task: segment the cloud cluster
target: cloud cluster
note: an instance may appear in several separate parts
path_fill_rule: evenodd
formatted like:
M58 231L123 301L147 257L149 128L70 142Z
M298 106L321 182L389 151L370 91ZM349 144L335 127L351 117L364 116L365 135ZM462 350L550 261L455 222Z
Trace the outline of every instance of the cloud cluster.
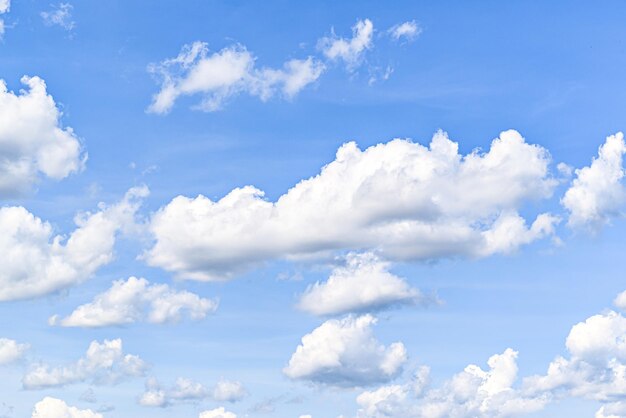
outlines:
M31 418L104 418L102 414L93 411L89 409L83 410L68 405L62 400L50 397L46 397L37 403L34 408Z
M0 197L12 196L28 190L37 180L40 173L53 179L62 179L83 168L87 156L82 151L80 142L70 127L63 128L60 121L61 113L52 97L47 93L45 82L38 77L24 77L20 81L27 86L29 90L21 90L19 94L9 91L4 80L0 80ZM0 0L0 10L3 5Z
M25 351L29 349L30 345L26 344L19 343L13 340L5 338L0 338L0 365L5 365L16 361L20 359L23 355Z
M389 263L381 260L373 253L351 253L346 256L346 265L335 268L326 282L322 283L318 282L308 287L298 303L299 309L318 315L332 315L353 312L361 312L382 309L396 305L424 303L429 300L416 289L413 289L401 278L389 272Z
M151 378L146 383L146 390L139 399L139 403L144 406L159 407L167 407L179 402L198 401L210 399L220 402L238 402L249 394L241 382L235 381L221 380L212 388L207 388L201 384L185 378L178 378L172 388L166 389L162 388L156 379Z
M100 210L94 213L83 213L76 217L75 221L78 227L66 239L61 235L54 235L52 225L35 216L22 207L0 207L0 253L4 255L0 259L0 301L37 297L77 284L89 278L97 269L111 261L117 233L132 224L142 198L148 194L147 187L131 188L119 203L109 206L101 205Z
M88 382L92 384L113 384L127 377L139 377L144 375L147 368L146 364L139 356L124 353L121 339L105 340L101 343L97 341L92 341L83 357L71 364L64 366L52 367L46 364L35 364L31 366L31 370L25 375L22 381L24 389L30 390L57 387L80 382Z
M511 252L523 245L552 234L558 217L543 213L529 224L517 212L530 202L550 197L557 182L549 172L550 156L545 148L527 143L517 131L509 130L496 138L487 152L475 151L466 155L459 154L457 143L450 140L444 132L437 132L428 147L403 139L397 139L361 150L352 141L340 147L334 160L325 166L317 176L303 180L273 202L266 200L262 191L250 186L235 189L216 202L202 195L192 198L178 196L158 211L151 220L150 229L157 242L144 256L148 263L175 273L178 277L200 280L226 279L257 264L274 259L328 257L341 250L374 251L388 260L429 260L450 257L480 257Z
M204 97L197 108L204 111L218 111L227 99L242 93L246 93L258 97L264 101L279 93L288 98L294 97L305 87L317 80L324 70L324 65L312 57L304 59L293 59L284 63L283 68L277 69L256 67L255 58L246 48L240 45L231 46L210 54L206 43L196 42L190 45L185 45L178 56L150 66L149 71L161 80L161 89L154 97L147 111L161 114L169 112L177 99L182 96L200 94Z
M558 356L551 362L545 375L532 376L524 380L524 385L530 393L548 393L556 399L571 397L595 400L605 404L599 412L600 416L609 412L620 417L626 416L626 405L622 403L626 389L626 317L612 310L601 314L595 315L576 325L572 328L566 340L566 347L569 353L569 358Z
M568 225L572 227L584 227L596 229L608 223L610 218L620 214L626 197L626 191L622 183L624 175L623 162L623 156L626 151L623 132L619 132L606 138L606 142L599 147L598 156L594 158L590 166L575 170L576 176L560 203L569 211Z
M295 97L303 89L317 80L326 69L327 63L342 62L350 72L354 72L363 62L366 52L373 48L374 25L370 19L358 20L352 29L352 37L348 38L339 37L333 32L331 36L324 37L318 40L317 47L323 57L309 56L303 59L292 59L285 62L281 68L256 67L256 57L242 45L237 44L224 48L219 51L210 53L207 44L199 41L183 46L178 56L149 65L148 70L161 84L159 92L154 95L151 103L147 110L152 113L164 114L170 111L178 98L185 96L200 95L203 99L193 108L207 112L220 110L229 99L240 94L247 94L266 101L275 96L281 96L288 99ZM415 22L407 22L392 27L388 32L392 39L414 40L421 31ZM393 70L389 66L383 78L387 78Z
M569 398L585 399L601 403L595 418L622 418L626 416L626 403L623 398L626 391L626 317L612 309L603 313L592 316L572 327L565 344L568 355L556 357L549 365L545 374L525 377L517 384L517 352L509 348L502 353L491 357L488 362L489 370L484 370L475 365L471 365L438 387L429 387L425 371L417 373L413 382L386 386L370 391L365 391L356 398L360 408L357 414L358 418L381 418L385 417L410 418L436 418L505 417L522 416L542 409L550 403ZM616 298L615 303L623 310L624 292Z
M398 375L407 359L406 351L404 345L399 342L393 343L386 347L377 340L373 334L372 327L377 321L371 314L358 317L350 316L340 319L333 319L325 322L310 333L305 335L283 371L289 378L346 387L365 386L388 381Z
M177 291L171 288L166 284L151 284L144 278L131 277L125 281L121 280L115 281L110 289L96 296L92 302L79 306L68 317L60 318L56 315L50 318L49 324L67 327L98 327L128 324L141 321L159 324L170 322L179 322L184 314L194 320L204 319L208 314L216 311L219 303L215 300L202 298L195 294L187 291Z
M509 348L502 353L490 357L488 361L489 370L484 370L476 365L470 365L437 388L424 389L426 379L423 372L419 374L416 382L400 385L385 386L373 391L367 391L356 397L360 408L357 414L359 418L408 417L433 418L508 417L524 415L543 408L548 401L547 396L527 396L520 390L513 387L517 377L517 352Z

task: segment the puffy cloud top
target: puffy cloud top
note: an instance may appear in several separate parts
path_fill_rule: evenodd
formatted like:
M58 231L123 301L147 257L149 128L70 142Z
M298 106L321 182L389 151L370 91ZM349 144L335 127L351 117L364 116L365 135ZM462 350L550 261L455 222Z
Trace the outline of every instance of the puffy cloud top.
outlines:
M60 235L54 235L52 225L35 216L22 207L0 207L0 253L4 255L0 259L0 301L30 298L44 295L81 282L89 278L98 268L112 261L116 235L119 231L132 224L142 198L148 194L148 189L144 187L130 189L120 203L109 206L102 205L99 212L80 214L75 220L78 227L66 240Z
M104 418L102 414L93 411L89 409L81 410L75 407L69 406L62 400L50 397L46 397L35 405L31 418Z
M218 305L217 301L203 298L191 292L174 290L165 284L150 284L147 280L142 278L130 277L127 281L121 280L115 281L110 289L96 296L94 301L80 306L67 317L60 319L56 316L50 318L51 325L59 325L67 327L97 327L127 324L143 320L154 323L178 322L185 312L191 319L200 320L216 310Z
M0 197L10 196L26 191L37 179L39 173L58 180L82 169L87 156L82 152L80 143L72 128L63 128L60 123L61 113L52 97L47 93L45 82L38 77L30 77L24 76L21 80L29 90L21 90L19 94L9 91L4 80L0 80Z
M319 315L330 315L351 312L355 312L379 309L399 304L411 304L427 301L418 290L412 288L401 278L392 274L388 271L389 263L383 262L372 253L358 254L348 254L345 266L335 268L326 282L322 283L318 282L309 287L301 297L298 307L303 310Z
M86 355L70 365L57 367L51 367L46 364L35 364L24 377L22 382L25 389L40 389L52 387L57 387L80 382L90 382L94 384L113 384L126 377L136 377L143 376L148 366L137 355L124 354L121 338L113 340L104 340L101 344L97 341L92 341L87 350Z
M374 250L391 260L421 260L460 256L478 257L510 252L525 244L553 233L556 217L543 213L529 226L516 211L528 202L549 197L556 183L547 169L551 158L544 148L526 143L519 133L511 130L502 133L485 153L476 151L464 156L458 153L458 144L450 140L444 132L437 132L428 147L406 140L398 139L361 150L352 142L343 145L337 152L335 160L323 167L319 175L300 182L274 202L264 199L262 191L251 186L234 189L220 200L214 201L202 195L195 198L178 196L154 215L150 227L157 243L144 255L148 263L176 273L178 277L202 280L225 279L260 262L282 258L327 256L338 250Z
M29 346L28 344L22 344L10 339L4 338L0 338L0 365L3 365L11 363L21 358L26 350L28 350Z
M590 166L585 167L576 170L576 176L561 201L563 205L570 213L568 225L574 227L586 227L597 228L607 223L611 217L620 213L626 195L622 181L624 176L623 161L623 156L626 150L623 133L620 132L614 135L607 137L606 141L599 149L597 158L594 158Z
M400 373L407 358L405 347L402 343L396 342L386 347L376 340L371 328L377 321L371 314L358 317L349 316L340 320L329 320L302 338L301 344L297 347L288 364L283 370L288 377L339 386L363 386L387 381L395 377Z

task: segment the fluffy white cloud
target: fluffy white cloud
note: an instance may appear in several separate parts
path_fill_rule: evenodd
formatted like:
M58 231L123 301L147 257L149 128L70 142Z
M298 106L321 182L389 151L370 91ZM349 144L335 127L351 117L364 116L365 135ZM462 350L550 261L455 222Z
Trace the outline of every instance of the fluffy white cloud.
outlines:
M220 380L215 386L212 391L212 398L217 401L224 402L234 402L238 401L242 399L248 395L248 393L241 382L236 381Z
M178 196L154 215L150 227L157 243L143 255L148 263L176 273L177 277L201 280L217 280L230 278L236 273L268 260L284 258L329 256L339 250L375 251L388 260L425 260L446 257L479 257L514 251L520 246L553 233L556 217L543 213L529 226L516 211L528 202L549 197L557 183L548 170L550 158L545 148L527 143L517 131L502 132L485 154L478 151L465 155L458 154L458 144L450 140L444 132L437 132L428 147L406 140L398 139L361 150L352 142L343 145L337 152L336 159L324 167L317 176L301 181L275 202L265 200L262 191L250 186L235 189L216 202L202 195L195 198Z
M602 314L595 315L572 327L566 341L566 346L570 354L569 358L559 356L550 364L546 374L542 376L533 376L526 379L525 384L529 391L538 392L549 392L558 397L579 397L607 402L617 399L626 391L626 318L613 310Z
M166 284L151 284L144 278L130 277L127 281L121 280L115 281L110 289L96 296L92 302L79 306L67 317L60 319L56 315L50 318L50 324L68 327L100 327L104 326L128 324L140 321L146 321L159 324L169 322L178 322L184 314L194 320L204 319L209 313L214 313L219 303L215 300L201 298L196 294L186 291L177 291L171 288Z
M408 21L403 23L396 25L392 27L388 30L389 35L395 40L398 41L402 39L406 39L407 41L411 41L417 38L422 32L422 28L414 21Z
M416 381L410 384L385 386L373 391L367 391L356 397L360 408L357 414L359 418L409 417L432 418L449 418L508 417L524 415L543 408L550 398L543 396L526 396L520 390L513 387L517 374L517 352L507 348L502 354L492 356L488 361L489 370L484 370L475 365L470 365L437 388L424 389L426 378L424 371L418 373Z
M356 68L360 63L366 50L371 49L373 45L373 39L374 27L371 20L366 19L364 20L359 20L352 28L353 35L350 39L338 37L334 35L330 37L326 37L319 40L318 46L326 57L331 60L342 60L350 71Z
M590 166L575 170L576 176L560 203L570 212L568 225L572 227L585 227L597 228L607 223L612 216L618 215L625 200L626 195L622 181L624 176L623 161L623 156L626 150L623 133L621 132L606 138L606 142L599 149L597 158L594 158Z
M211 390L201 384L185 378L178 378L173 387L167 389L163 389L156 379L149 379L146 383L146 390L139 399L139 403L144 406L159 407L167 407L178 402L195 401L210 399L221 402L237 402L249 394L240 381L236 381L220 380Z
M601 402L595 418L626 418L626 403L623 398L626 391L626 318L621 314L611 310L592 316L573 326L566 340L567 356L558 356L549 364L546 374L526 377L517 386L517 352L509 348L501 354L492 356L488 361L489 369L484 370L473 364L438 387L428 388L427 369L419 371L412 382L381 387L375 390L364 392L356 398L360 408L357 414L358 418L500 418L525 415L544 408L548 403L570 398L576 398ZM615 299L616 305L623 305L624 292Z
M46 397L35 405L31 418L103 418L103 415L95 412L89 409L81 410L75 407L69 406L62 400L50 397Z
M199 418L237 418L237 415L231 412L227 411L222 407L216 409L205 411L200 413Z
M412 288L401 278L388 271L389 263L382 261L373 253L360 254L352 253L346 257L346 265L334 269L326 282L322 283L318 282L310 286L302 296L297 307L303 310L318 315L330 315L351 312L356 312L379 309L400 304L412 304L428 301L418 290Z
M255 68L255 57L244 47L240 45L231 46L210 54L206 43L196 42L190 45L185 45L177 57L149 66L149 71L162 81L161 89L154 97L147 111L155 113L169 113L178 97L199 94L204 97L197 108L204 111L217 111L227 99L241 93L257 96L264 101L279 93L288 98L294 97L305 87L318 79L324 70L324 65L319 61L311 57L304 59L294 59L287 61L281 69Z
M57 5L53 5L51 10L41 12L40 15L47 26L59 26L66 30L70 31L75 27L75 23L72 19L72 14L73 6L69 3L60 3Z
M0 338L0 365L8 364L18 360L22 357L25 351L29 349L29 344L22 344L10 339L4 338Z
M143 360L136 355L124 354L121 338L113 340L104 340L101 344L97 341L92 341L84 357L73 363L66 366L52 367L46 364L34 364L29 371L24 377L22 381L24 389L41 389L66 385L81 382L89 382L93 384L114 384L126 377L139 377L144 375L147 367Z
M399 342L393 343L386 347L379 342L373 334L372 327L377 321L371 314L358 317L349 316L339 320L329 320L302 338L302 342L297 348L283 372L290 378L347 387L354 386L363 386L390 380L398 375L407 359L406 351L404 345Z
M99 212L79 214L75 220L78 227L66 240L62 235L54 235L52 225L35 216L22 207L0 207L0 254L4 254L0 259L0 301L29 298L44 295L81 282L89 278L99 268L112 260L116 234L121 230L130 226L143 198L149 193L146 187L130 189L120 203L109 206L101 205Z
M81 144L71 128L62 128L60 121L61 113L52 97L47 93L45 82L38 77L24 77L20 81L27 86L29 90L21 90L19 94L9 91L4 80L0 80L0 197L13 195L26 191L37 179L39 173L54 179L61 179L83 168L86 157L81 151Z

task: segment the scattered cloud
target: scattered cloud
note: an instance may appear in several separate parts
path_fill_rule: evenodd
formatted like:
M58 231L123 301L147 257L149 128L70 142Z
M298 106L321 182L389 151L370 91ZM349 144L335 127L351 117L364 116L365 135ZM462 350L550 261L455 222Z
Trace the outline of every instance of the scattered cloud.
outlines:
M9 12L11 4L11 0L0 0L0 15L3 15ZM2 39L5 33L6 29L5 23L4 19L0 19L0 40Z
M92 302L79 306L68 317L60 318L56 315L50 318L50 324L68 327L98 327L128 324L143 321L158 324L177 322L185 315L194 320L204 319L207 315L216 311L219 303L215 300L202 298L195 294L187 291L177 291L171 288L166 284L151 284L144 278L131 277L125 281L121 280L115 281L110 289L96 296Z
M289 99L295 96L308 85L316 81L325 69L324 64L312 57L304 59L293 59L284 63L283 68L275 69L265 67L257 68L255 64L255 58L243 45L235 45L210 54L207 44L202 42L195 42L190 45L185 45L177 57L149 66L149 71L161 81L161 89L153 98L152 104L148 108L148 112L163 114L169 112L178 98L182 96L201 95L204 99L195 107L200 110L209 112L219 110L228 99L242 93L246 93L266 101L278 94Z
M263 262L279 259L332 257L338 251L374 251L385 260L433 260L450 257L483 257L495 254L513 252L521 246L553 234L558 217L542 213L529 224L517 213L524 205L550 197L557 183L549 169L550 157L547 149L527 143L517 131L504 131L492 142L489 151L459 155L457 143L450 140L445 132L437 132L428 147L403 139L397 139L361 150L352 142L342 145L337 152L335 160L324 166L318 175L301 181L274 202L266 200L262 191L252 186L236 188L216 202L202 195L192 198L178 196L154 214L150 226L156 244L143 255L147 263L175 273L178 278L201 280L225 280Z
M0 80L0 197L9 197L26 192L37 180L40 174L56 180L62 179L71 174L82 170L87 156L82 150L80 142L72 128L62 126L60 120L62 114L54 100L46 91L46 84L41 78L23 76L21 81L29 90L20 90L19 94L9 91L4 80Z
M93 411L89 409L81 410L75 407L69 406L62 400L50 397L46 397L35 405L31 418L104 418L102 414Z
M60 3L57 5L52 5L52 9L48 11L42 11L40 15L47 26L59 26L67 31L71 31L76 25L75 20L74 22L72 16L73 6L69 3Z
M348 69L352 71L361 63L365 52L373 47L373 41L374 27L372 21L368 19L358 20L356 24L352 27L352 38L345 38L337 37L333 32L333 36L321 38L318 42L318 47L323 53L325 57L333 61L343 61Z
M235 381L221 380L212 388L207 388L201 384L185 378L178 378L173 386L168 389L164 389L155 378L151 378L146 383L146 390L139 399L139 403L144 406L157 407L167 407L180 402L195 402L209 399L220 402L236 402L241 400L249 394L241 382Z
M92 341L87 350L86 355L73 363L65 366L52 367L44 363L31 365L31 369L24 377L22 381L24 389L31 390L42 389L83 382L100 385L105 384L114 384L125 378L144 376L147 366L145 362L136 355L124 354L121 338L113 340L105 340L101 343L97 341Z
M408 41L412 41L416 39L422 32L422 28L414 21L408 21L403 23L395 25L388 30L388 34L396 41L404 40Z
M396 305L426 303L430 300L418 290L412 288L401 278L389 272L389 263L382 261L374 253L349 253L346 258L346 265L335 268L326 282L322 283L318 282L308 287L298 303L299 309L318 315L332 315L353 312L363 312L387 308Z
M142 198L148 195L147 187L131 188L119 203L109 206L101 204L98 212L80 214L74 219L78 227L66 239L61 235L54 235L52 225L35 216L22 207L0 207L0 251L4 256L0 258L0 301L4 301L37 297L80 283L92 276L98 269L113 260L113 251L117 233L132 225Z
M430 387L427 368L422 367L411 382L403 384L384 386L372 391L366 391L357 397L359 408L357 418L435 418L504 417L523 416L542 409L550 403L566 399L582 399L599 402L601 406L595 414L595 418L620 418L626 416L626 402L622 399L626 386L626 317L611 309L600 314L594 315L572 327L566 341L567 356L557 356L549 365L545 374L525 377L517 384L517 352L509 348L502 353L492 356L488 362L489 370L484 370L475 365L470 365L438 387ZM615 304L623 310L624 291L615 299Z
M598 156L592 160L591 165L575 170L575 177L561 201L562 205L569 211L568 225L575 228L584 227L596 229L608 223L612 217L619 215L626 196L622 180L624 176L623 161L623 156L626 151L626 146L622 131L616 134L609 136L604 144L599 147Z
M13 340L5 338L0 338L0 365L4 365L15 362L20 359L23 355L25 351L29 349L29 344L25 344L19 343Z
M406 349L402 343L397 342L385 347L373 335L372 327L377 321L372 315L365 315L359 317L349 316L340 320L336 319L328 320L310 333L305 335L283 371L289 378L345 387L365 386L388 381L398 375L407 359Z
M509 417L528 414L543 408L548 401L547 397L526 396L519 390L513 387L517 377L517 352L509 348L501 354L496 354L488 359L489 370L484 370L476 365L470 365L437 388L426 388L428 369L422 369L416 376L415 381L402 385L385 386L375 390L364 392L357 397L357 402L360 407L357 418L385 418L389 417L406 418L410 417L431 418Z

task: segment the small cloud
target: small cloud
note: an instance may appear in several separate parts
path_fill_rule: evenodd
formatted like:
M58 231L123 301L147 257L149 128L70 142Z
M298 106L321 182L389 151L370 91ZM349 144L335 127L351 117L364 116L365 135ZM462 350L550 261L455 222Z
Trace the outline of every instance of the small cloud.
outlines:
M72 14L73 6L69 3L60 3L57 5L51 5L52 9L48 11L44 11L40 13L40 17L41 16L46 26L53 26L57 25L68 31L70 31L75 28L76 24L72 18Z
M396 41L404 39L408 41L413 41L422 33L423 29L414 21L408 21L403 23L395 25L388 30L389 35Z

